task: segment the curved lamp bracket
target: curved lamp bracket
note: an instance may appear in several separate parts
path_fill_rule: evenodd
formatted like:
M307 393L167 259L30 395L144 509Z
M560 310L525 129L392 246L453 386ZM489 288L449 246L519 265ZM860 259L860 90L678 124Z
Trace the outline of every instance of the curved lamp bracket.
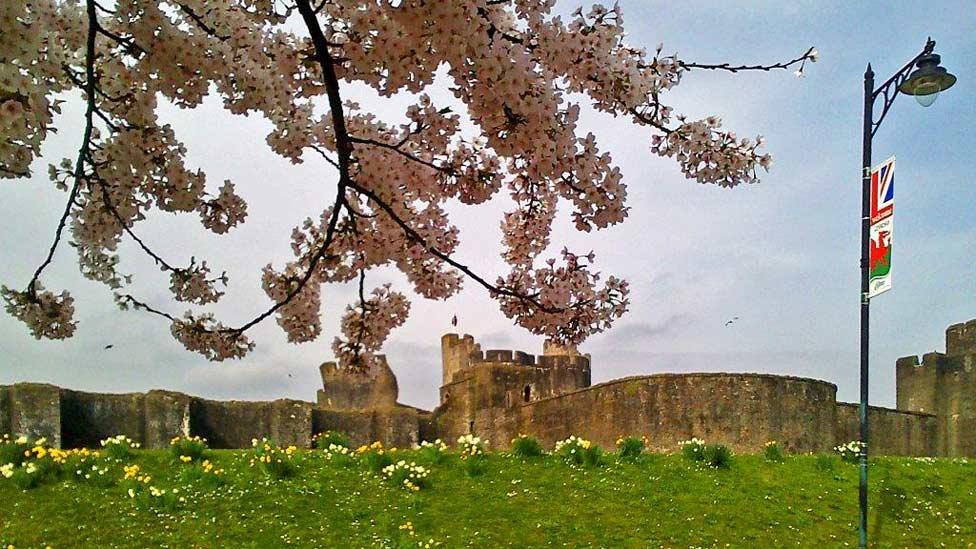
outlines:
M893 76L886 81L873 91L872 96L872 101L876 100L880 94L884 101L882 110L877 120L872 120L871 135L873 137L880 126L885 116L899 93L899 87L910 75L917 61L922 57L930 54L934 51L935 41L929 38L922 52L917 55Z

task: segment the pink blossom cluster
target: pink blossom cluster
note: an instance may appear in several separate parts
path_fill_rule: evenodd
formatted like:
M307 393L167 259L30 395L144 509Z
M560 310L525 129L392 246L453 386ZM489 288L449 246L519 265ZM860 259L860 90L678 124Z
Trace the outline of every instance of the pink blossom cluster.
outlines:
M78 5L59 5L51 0L26 2L14 0L0 2L0 65L0 165L0 179L29 176L31 162L39 155L42 142L52 130L53 115L60 112L58 99L54 96L73 86L63 78L62 64L77 64L77 47L65 47L66 43L84 35L84 25L77 25Z
M278 270L269 265L262 272L262 287L274 305L256 321L273 314L291 342L311 341L321 334L321 284L348 282L377 267L396 265L419 296L441 300L457 293L467 275L499 301L502 312L529 331L572 344L606 328L627 310L628 283L590 270L593 258L563 251L561 265L536 266L550 245L552 225L561 200L570 206L574 228L590 233L622 222L628 215L623 175L592 134L578 129L581 96L600 111L627 118L653 132L650 151L676 160L688 178L728 187L756 180L757 168L769 168L769 156L759 151L763 139L739 139L714 117L688 122L663 101L681 81L687 65L660 47L651 55L626 43L621 10L598 5L565 18L551 14L555 0L479 0L379 2L375 0L298 1L293 5L264 0L117 0L111 10L97 9L97 27L88 26L88 3L14 0L0 7L0 178L25 176L47 133L61 92L86 88L87 63L93 63L94 94L83 94L93 111L94 130L76 162L66 159L48 170L55 187L72 192L67 221L83 274L116 290L132 280L118 271L118 243L129 236L169 274L173 298L203 306L223 296L205 261L175 268L138 237L139 224L154 211L197 214L205 228L219 235L246 221L247 205L230 180L213 190L203 172L187 163L185 146L157 114L160 98L189 109L215 90L231 114L259 114L271 123L267 146L295 164L320 157L340 171L337 200L323 204L320 219L307 219L292 231L293 259ZM516 206L501 219L503 258L512 271L492 284L454 258L461 234L448 216L448 201L479 206L505 188ZM410 310L406 297L384 286L345 312L334 348L343 365L367 361ZM171 320L173 337L212 360L240 357L254 346L239 330L227 329L209 313L188 313L181 319L153 310ZM8 311L28 323L35 335L66 337L74 330L70 297L3 289ZM386 121L341 98L345 83L364 83L386 97L405 90L418 96L400 121ZM426 93L439 67L446 67L452 93L464 105L463 114L435 105ZM95 56L87 56L86 40L96 32ZM332 69L340 84L326 84ZM54 319L45 325L38 310Z
M311 341L317 338L321 331L321 298L320 293L321 283L316 280L311 280L303 286L300 285L301 274L295 264L291 264L281 273L274 271L270 264L263 268L262 284L265 292L276 303L286 303L278 309L277 323L285 332L289 342L297 343ZM290 292L298 292L295 298L285 302Z
M192 256L189 268L183 269L173 269L170 276L171 290L175 298L179 301L188 302L203 305L209 303L217 302L224 293L215 289L214 283L219 281L226 285L227 279L226 272L214 279L207 278L211 271L205 260L198 265Z
M370 298L362 300L358 307L347 306L341 322L341 336L334 339L332 349L340 363L349 368L368 369L375 358L374 353L379 350L391 331L405 322L411 305L404 295L391 289L390 285L386 284L373 290Z
M209 313L195 315L188 310L182 319L173 319L171 323L171 332L174 337L189 350L199 353L210 360L223 360L229 358L241 358L254 348L254 343L243 334L228 328L215 320L213 315Z
M679 164L686 175L703 183L712 183L725 187L734 186L743 181L753 183L758 181L756 170L757 166L768 169L771 164L771 155L758 153L757 149L764 144L764 140L760 135L753 140L747 138L737 139L735 132L722 132L715 130L721 125L718 117L709 117L701 121L685 122L683 117L679 115L678 119L683 122L678 128L665 136L655 135L653 139L652 151L662 156L673 157Z
M593 334L603 331L626 312L628 304L629 284L625 281L609 275L602 287L598 286L601 277L600 273L591 271L589 267L594 262L594 253L578 256L564 248L561 253L563 264L557 267L555 258L547 260L547 266L539 269L516 269L506 277L498 279L497 285L504 293L496 293L504 314L533 333L545 336L549 341L562 345L574 346Z
M66 339L73 335L77 325L72 319L74 312L73 298L65 291L58 295L44 289L38 281L33 289L34 293L17 291L4 287L0 288L0 295L5 303L5 310L11 315L27 325L35 339Z

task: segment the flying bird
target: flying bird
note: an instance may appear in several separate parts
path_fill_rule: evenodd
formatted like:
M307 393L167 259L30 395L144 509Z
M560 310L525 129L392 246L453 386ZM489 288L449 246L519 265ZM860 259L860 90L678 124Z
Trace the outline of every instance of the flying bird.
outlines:
M452 326L456 327L458 324L458 320L457 315L454 315L452 318L451 322Z
M106 350L111 349L115 346L112 344L107 344L109 345L105 345L104 349Z
M731 320L728 320L725 324L726 328L727 327L731 325L737 320L740 318L738 316L734 316Z

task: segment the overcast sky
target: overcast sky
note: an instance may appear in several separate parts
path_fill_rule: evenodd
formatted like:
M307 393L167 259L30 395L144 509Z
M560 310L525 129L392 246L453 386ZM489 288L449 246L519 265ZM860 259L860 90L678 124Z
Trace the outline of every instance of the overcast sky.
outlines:
M651 49L660 41L686 61L746 63L784 61L815 45L821 57L802 80L787 72L744 74L689 73L668 100L694 118L715 113L740 135L766 135L775 166L760 184L728 190L687 181L672 162L649 153L650 133L584 107L582 122L624 171L631 214L625 224L592 236L575 233L563 206L553 243L596 252L601 270L631 281L632 310L611 331L591 338L580 349L593 355L593 382L634 374L694 371L752 371L813 377L836 383L842 400L857 400L861 109L862 75L870 60L881 82L913 57L931 34L947 68L959 77L958 84L926 110L904 95L897 100L874 141L875 161L898 155L892 291L872 301L872 404L894 406L896 357L944 349L944 327L976 317L976 190L973 180L973 129L976 125L976 10L969 1L916 3L815 1L677 2L621 0L630 41ZM80 276L73 250L64 246L43 278L48 289L69 289L75 296L79 327L74 338L63 342L35 341L23 325L0 311L0 383L40 381L83 390L115 392L162 388L222 399L316 398L319 364L331 358L330 344L343 308L354 298L351 286L324 289L324 336L301 347L289 344L273 320L252 330L258 349L244 360L213 363L183 349L159 317L116 310L109 290ZM188 163L206 170L211 186L229 177L249 203L247 224L220 238L203 231L195 215L178 217L158 212L137 230L163 256L183 264L191 253L228 272L232 283L217 312L233 326L270 305L260 286L260 268L270 261L279 267L290 258L289 231L307 216L317 217L334 196L335 170L307 155L308 162L296 167L271 153L264 142L270 125L260 117L238 118L223 111L217 97L191 112L168 107L161 113L188 147ZM401 403L435 407L440 379L439 339L457 313L461 328L489 347L540 352L542 341L514 327L480 289L469 283L461 294L443 303L414 299L410 320L392 335L384 350L399 379ZM65 198L46 178L46 164L76 154L84 109L78 96L70 97L31 180L0 181L0 282L22 288L45 254ZM463 240L457 257L491 278L505 271L499 257L500 215L510 206L503 192L487 207L452 207ZM137 274L133 293L170 310L184 310L170 299L166 279L127 242L123 244L123 270ZM346 86L342 94L398 124L411 96L380 100L363 87ZM390 271L369 275L370 286L389 281L406 291L403 277ZM440 81L431 94L439 106L456 103ZM560 12L570 12L579 4L560 0Z

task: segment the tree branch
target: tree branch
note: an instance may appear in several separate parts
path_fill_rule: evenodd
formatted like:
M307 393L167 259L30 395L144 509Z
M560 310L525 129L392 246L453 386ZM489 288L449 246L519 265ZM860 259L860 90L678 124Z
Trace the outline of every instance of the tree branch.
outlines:
M123 304L132 306L136 309L140 309L153 314L166 318L172 322L176 322L177 320L173 315L154 308L137 299L130 294L116 294L116 300Z
M506 288L493 285L472 270L430 244L413 228L408 224L394 211L392 207L373 192L358 185L354 182L350 182L349 187L372 201L378 206L401 228L409 239L415 241L426 249L431 254L460 271L493 294L504 295L529 303L543 312L552 313L562 312L567 309L562 308L545 306L532 296L522 294Z
M805 53L798 57L789 61L766 65L745 65L733 66L729 63L715 64L710 64L692 63L678 60L679 66L687 70L695 69L712 70L721 70L734 73L742 71L768 71L780 69L787 69L798 63L803 63L807 60L815 61L817 54L815 47L810 47Z
M224 36L217 33L216 29L208 25L203 21L202 17L195 12L189 7L182 3L178 3L180 8L198 27L211 36L221 41L227 41L231 36Z
M309 261L307 270L296 286L288 293L284 299L242 326L224 331L239 334L262 321L292 300L302 290L312 277L319 262L326 254L333 239L340 212L345 202L345 194L347 186L350 181L349 172L352 151L345 125L338 80L334 69L332 57L314 11L307 0L297 0L296 4L309 32L316 52L316 56L322 69L331 112L338 156L338 168L340 172L337 193L323 243Z
M390 150L408 159L423 165L432 169L450 176L456 175L456 171L452 168L438 165L434 163L420 158L408 152L401 149L399 145L394 145L386 143L369 138L361 138L350 136L349 138L351 142L369 145Z
M94 67L96 34L98 29L98 24L95 4L94 0L87 0L88 32L86 42L86 75L85 90L87 101L85 117L85 126L82 142L75 165L74 180L64 211L58 223L54 240L45 259L34 273L27 287L27 293L30 299L36 299L35 286L42 272L51 262L61 239L62 233L78 194L80 182L85 176L84 170L85 160L89 153L89 145L93 130L93 116L95 109L95 72Z
M96 30L100 33L116 42L132 55L134 50L144 55L148 53L146 50L139 45L131 38L125 38L118 35L98 24L96 19Z

